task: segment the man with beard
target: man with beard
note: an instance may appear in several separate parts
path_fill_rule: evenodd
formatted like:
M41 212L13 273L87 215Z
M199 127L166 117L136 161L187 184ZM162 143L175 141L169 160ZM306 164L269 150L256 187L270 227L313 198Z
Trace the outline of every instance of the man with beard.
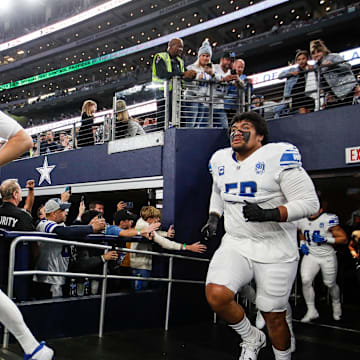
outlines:
M265 334L251 325L245 314L244 310L234 299L235 294L254 278L257 287L256 305L264 317L276 360L291 360L290 334L286 319L286 309L293 282L296 276L299 257L297 243L297 229L293 221L309 216L318 210L319 202L312 181L302 167L301 156L297 148L289 143L268 143L268 132L265 120L258 113L248 112L235 116L229 128L231 147L219 150L211 158L209 167L212 173L213 183L209 212L209 220L202 230L204 237L210 239L216 235L218 220L224 215L225 234L219 248L215 253L210 263L206 281L206 297L212 309L230 325L243 339L241 360L256 360L259 350L267 344Z

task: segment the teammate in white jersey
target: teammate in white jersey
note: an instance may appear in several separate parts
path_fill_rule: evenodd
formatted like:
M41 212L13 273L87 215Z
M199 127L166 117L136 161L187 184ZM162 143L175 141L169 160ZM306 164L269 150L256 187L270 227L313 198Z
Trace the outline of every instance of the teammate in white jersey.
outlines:
M15 337L25 352L24 360L29 360L33 359L40 360L49 360L53 359L54 351L46 346L44 342L40 343L36 340L26 325L21 314L21 313L14 303L0 290L0 321ZM1 166L17 158L32 147L33 143L31 138L15 120L0 111L0 137L8 140L6 144L0 149L0 166Z
M242 351L240 359L255 360L260 349L266 345L265 334L250 324L242 307L234 301L234 295L254 278L257 286L256 297L256 306L262 313L266 323L276 359L286 360L291 358L290 339L289 329L285 319L287 304L292 285L296 275L299 255L297 248L296 226L293 221L309 216L318 210L319 203L312 181L301 166L301 157L296 147L290 144L282 143L267 144L268 134L265 120L257 113L250 112L235 116L229 129L231 147L217 151L209 161L213 179L213 187L210 201L209 220L202 230L203 235L209 239L216 235L218 220L224 214L225 232L221 244L211 260L206 281L206 293L207 299L214 312L227 321L230 325L242 338Z
M321 270L324 283L329 289L332 300L333 316L334 320L340 320L342 313L340 298L340 289L336 282L338 264L335 250L334 249L334 244L347 244L347 237L345 232L339 225L339 219L335 214L325 213L322 208L315 215L298 221L297 225L299 229L300 245L300 249L304 255L302 259L300 269L303 293L307 307L307 312L301 321L308 322L319 317L319 314L315 306L315 294L313 286L313 281L318 272Z

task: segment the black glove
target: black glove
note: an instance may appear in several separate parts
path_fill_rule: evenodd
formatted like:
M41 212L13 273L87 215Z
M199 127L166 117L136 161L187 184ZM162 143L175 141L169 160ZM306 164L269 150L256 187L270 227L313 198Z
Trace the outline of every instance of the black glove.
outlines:
M213 213L209 213L209 218L207 222L203 228L202 227L201 232L205 240L209 240L215 237L216 235L217 228L218 222L220 218L217 214Z
M256 204L249 203L245 201L246 205L243 208L243 214L244 218L248 221L260 222L269 221L273 221L280 222L281 218L280 211L278 208L270 209L263 209L259 206Z

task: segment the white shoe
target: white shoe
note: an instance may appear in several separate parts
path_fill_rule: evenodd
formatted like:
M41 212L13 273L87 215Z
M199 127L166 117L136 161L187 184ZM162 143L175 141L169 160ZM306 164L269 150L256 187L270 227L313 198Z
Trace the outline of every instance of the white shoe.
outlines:
M333 316L334 320L339 321L341 318L342 314L341 303L332 303L333 312Z
M256 324L256 328L261 329L263 329L265 326L265 321L260 311L258 309L255 323Z
M301 322L306 323L318 318L319 318L319 314L317 310L315 309L311 309L313 310L308 310L304 317L301 320Z
M240 356L239 360L257 360L257 357L260 350L261 349L266 346L266 337L264 333L262 331L258 330L258 340L255 342L249 342L245 341L240 344L242 348L241 356Z
M53 360L55 359L54 355L54 351L50 348L45 345L45 342L41 342L39 346L36 348L32 354L25 354L24 359L25 360Z

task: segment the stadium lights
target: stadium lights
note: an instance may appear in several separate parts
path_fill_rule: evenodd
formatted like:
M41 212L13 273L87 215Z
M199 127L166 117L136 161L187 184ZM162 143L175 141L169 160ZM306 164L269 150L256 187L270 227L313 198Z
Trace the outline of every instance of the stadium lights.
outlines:
M0 3L0 10L2 11L6 11L10 8L12 1L10 0L1 0Z
M79 14L43 28L30 33L15 39L0 44L0 51L8 50L9 49L21 45L25 43L42 37L74 25L106 12L110 10L130 2L133 0L111 0L92 8ZM10 0L0 0L0 11L5 11L10 5L14 1Z
M106 54L104 51L102 56L58 69L38 75L0 85L0 91L26 85L43 80L75 71L126 56L155 47L161 45L165 44L173 38L177 37L181 38L214 28L219 26L259 12L278 5L288 2L290 0L265 0L259 3L225 15L207 21L175 32L164 36L158 34L159 38L132 46L126 49Z

